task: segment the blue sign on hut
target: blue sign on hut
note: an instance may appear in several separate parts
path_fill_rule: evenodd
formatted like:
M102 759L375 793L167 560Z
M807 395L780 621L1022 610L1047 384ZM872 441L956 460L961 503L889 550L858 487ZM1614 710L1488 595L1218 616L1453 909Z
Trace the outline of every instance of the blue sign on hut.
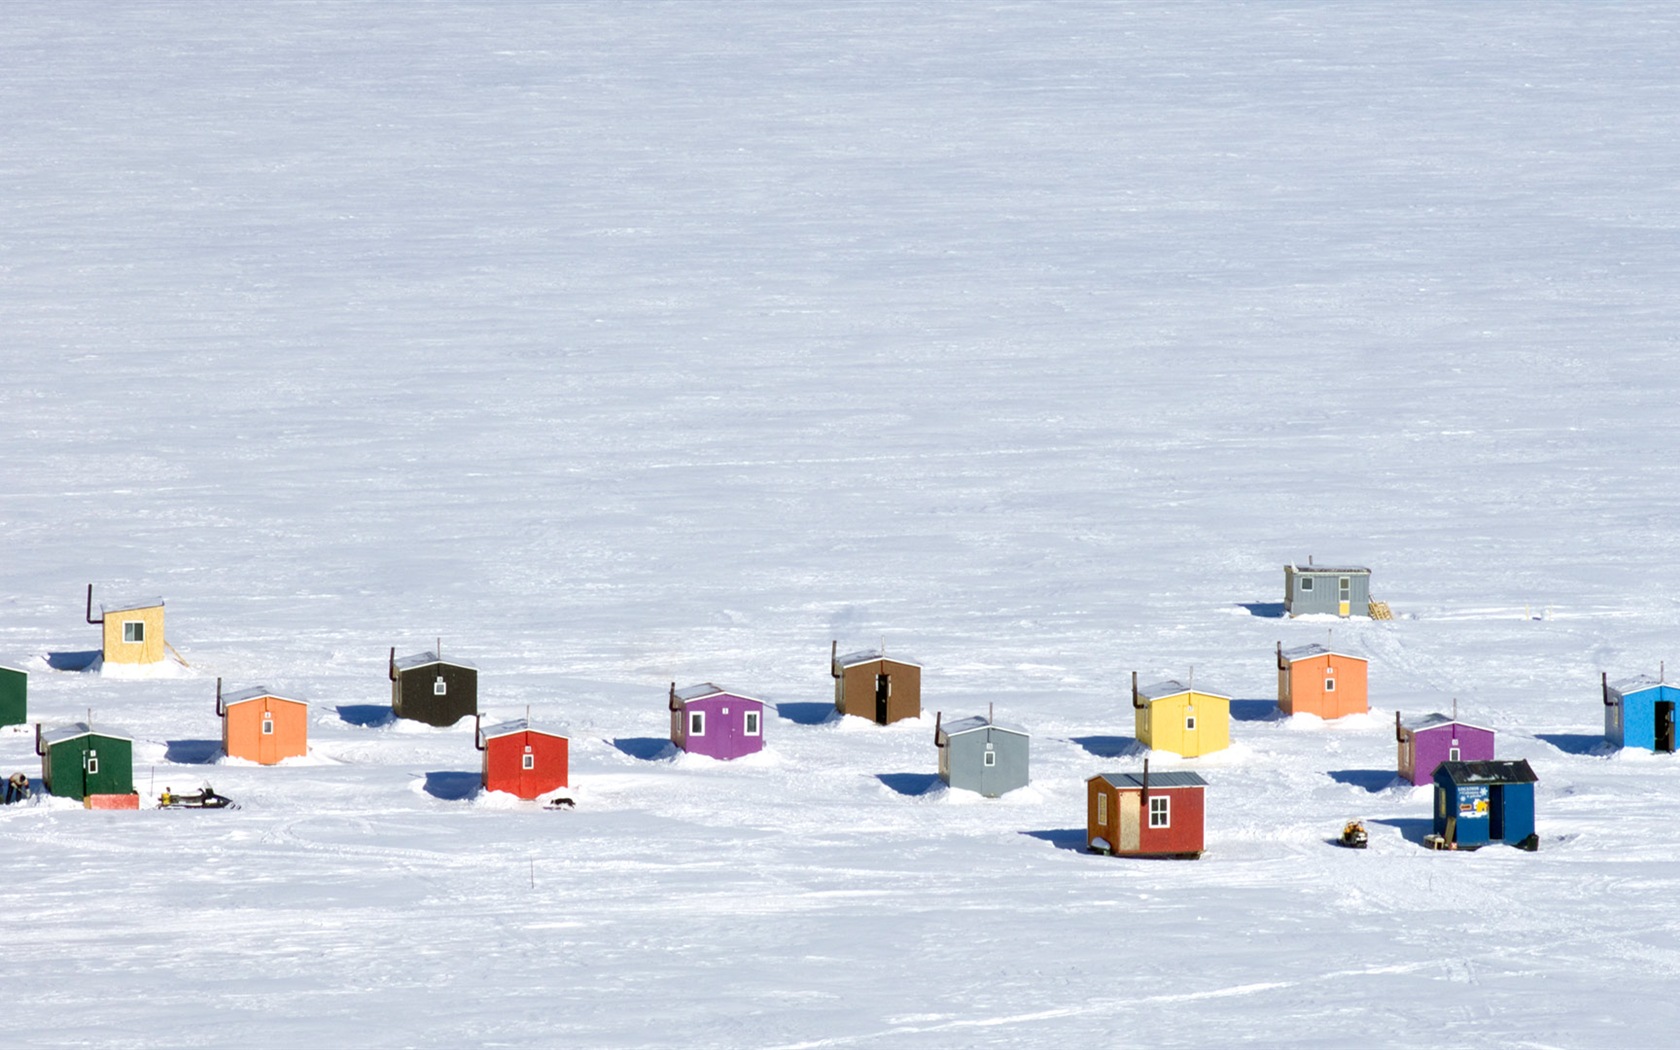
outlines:
M1496 760L1472 762L1442 762L1435 772L1434 841L1440 847L1452 849L1474 849L1493 842L1503 842L1531 852L1539 847L1535 824L1535 775L1526 760Z
M1680 699L1680 688L1667 685L1661 677L1654 679L1647 675L1641 675L1612 684L1607 682L1607 674L1601 672L1601 685L1605 716L1605 736L1609 742L1619 747L1637 747L1659 752L1673 753L1676 749L1676 704Z
M964 718L949 724L942 724L942 713L936 716L935 739L940 777L949 786L977 792L985 797L996 797L1029 784L1029 734L1025 728L1013 724L995 722L989 710L987 715Z

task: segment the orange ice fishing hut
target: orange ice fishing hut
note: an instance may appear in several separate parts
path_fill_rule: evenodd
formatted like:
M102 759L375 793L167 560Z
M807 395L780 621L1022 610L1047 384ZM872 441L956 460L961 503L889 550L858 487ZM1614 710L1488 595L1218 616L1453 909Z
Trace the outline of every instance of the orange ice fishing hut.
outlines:
M307 755L308 705L300 700L282 697L261 686L224 695L218 678L216 710L222 721L222 741L226 756L269 765L277 764L282 759Z

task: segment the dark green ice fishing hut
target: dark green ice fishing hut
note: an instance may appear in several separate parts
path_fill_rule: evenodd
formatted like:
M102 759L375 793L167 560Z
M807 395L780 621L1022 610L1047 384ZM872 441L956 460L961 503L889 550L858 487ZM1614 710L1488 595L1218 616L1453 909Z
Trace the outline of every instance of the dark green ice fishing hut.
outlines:
M42 782L48 794L81 800L88 795L133 793L132 766L132 739L107 732L96 732L88 724L79 722L43 732L37 727L36 752L42 757Z

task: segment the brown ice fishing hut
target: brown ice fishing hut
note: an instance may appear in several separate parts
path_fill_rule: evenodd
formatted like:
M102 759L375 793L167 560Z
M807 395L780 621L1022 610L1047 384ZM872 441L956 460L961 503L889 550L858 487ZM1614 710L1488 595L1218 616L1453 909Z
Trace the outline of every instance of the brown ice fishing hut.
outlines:
M839 655L836 642L831 647L831 674L835 681L835 707L841 714L862 717L883 725L905 719L919 718L921 714L920 697L921 665L914 660L888 657L880 650L867 650Z

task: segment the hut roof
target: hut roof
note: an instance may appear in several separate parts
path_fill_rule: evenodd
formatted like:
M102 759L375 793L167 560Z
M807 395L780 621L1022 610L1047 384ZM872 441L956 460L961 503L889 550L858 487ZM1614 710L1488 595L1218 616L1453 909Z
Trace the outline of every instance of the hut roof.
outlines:
M1491 728L1467 722L1436 712L1422 717L1402 721L1403 728L1414 733L1450 725L1456 725L1488 732L1494 732Z
M1299 660L1313 658L1326 655L1335 655L1364 662L1368 662L1365 657L1343 650L1338 650L1316 643L1308 644L1282 650L1282 657L1287 661L1293 662Z
M675 697L680 703L716 695L727 695L745 701L757 703L763 703L757 699L736 691L718 686L712 683L703 683L676 690Z
M940 731L943 736L948 737L989 728L1001 730L1023 736L1031 736L1024 727L1012 723L997 721L990 721L983 716L973 716L942 724Z
M922 667L921 663L913 658L905 656L887 656L882 649L868 649L840 655L836 659L836 663L843 668L879 660L883 660L911 666Z
M10 671L27 676L28 672L27 670L16 665L0 662L0 671Z
M1175 680L1165 680L1138 687L1138 695L1144 700L1151 701L1184 694L1193 691L1209 697L1228 700L1230 696L1203 688L1192 690L1190 686Z
M1526 760L1489 760L1469 762L1444 762L1439 765L1436 775L1444 775L1455 784L1464 785L1511 783L1537 783L1537 777Z
M1289 567L1296 573L1336 575L1363 574L1368 575L1372 572L1368 567L1356 566L1297 565L1293 564Z
M90 735L95 735L131 741L132 737L105 729L95 730L83 722L78 722L42 732L42 740L49 745Z
M482 746L492 739L528 731L567 740L567 734L531 726L529 719L521 718L489 726L482 726L478 732L478 743Z
M153 597L129 600L101 602L100 607L102 614L117 613L128 611L134 611L164 606L164 600L160 597Z
M265 686L260 686L229 693L224 693L222 697L222 703L225 707L266 697L286 702L299 703L304 702L283 696L270 690Z
M457 659L442 659L433 650L415 654L396 659L393 664L398 672L435 664L444 664L466 669L477 670L476 665L468 661Z
M1625 696L1631 693L1641 692L1666 685L1665 681L1654 678L1647 674L1639 674L1629 678L1610 683L1610 688Z
M1188 771L1163 771L1149 773L1149 786L1165 788L1188 787L1205 787L1208 783L1196 773ZM1117 787L1126 788L1143 788L1145 776L1141 773L1102 773L1091 779L1102 779Z

